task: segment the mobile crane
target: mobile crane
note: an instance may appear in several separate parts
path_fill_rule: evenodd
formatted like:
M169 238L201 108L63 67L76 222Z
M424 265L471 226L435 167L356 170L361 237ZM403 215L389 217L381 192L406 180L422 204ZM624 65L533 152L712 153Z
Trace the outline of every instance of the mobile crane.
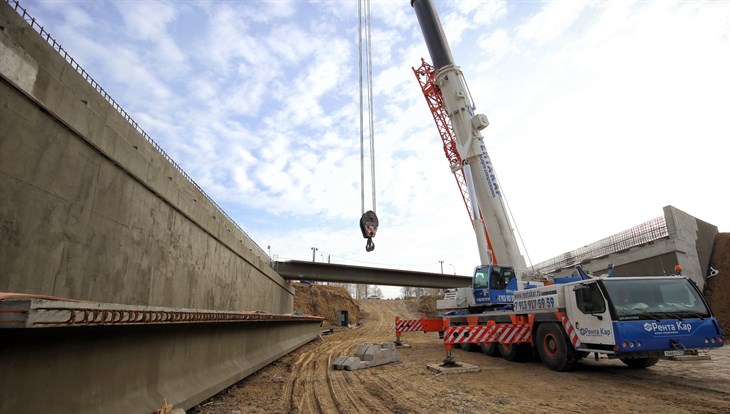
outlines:
M484 308L511 306L513 292L527 283L518 279L514 269L524 270L526 266L506 213L505 205L494 167L487 151L481 131L490 124L486 115L475 113L476 108L462 71L455 63L432 2L415 0L411 4L415 11L434 66L423 61L421 67L414 70L442 139L444 150L459 187L475 233L481 262L474 272L472 289L464 288L449 292L444 300L436 304L439 309L469 309L472 313Z
M440 307L469 308L470 314L452 315L437 319L401 320L396 317L396 343L400 343L400 334L411 331L438 331L443 338L447 354L445 364L453 363L452 347L462 345L479 346L484 353L515 361L537 356L552 370L567 371L590 353L620 360L630 367L644 368L655 364L659 359L698 355L700 350L724 346L723 333L697 286L685 276L606 277L592 278L578 268L580 277L561 278L540 286L518 280L514 269L526 269L506 214L501 192L480 131L489 125L486 115L477 114L462 72L454 63L432 0L411 0L433 62L433 67L424 61L419 69L414 69L442 139L445 152L471 217L479 248L481 263L475 270L472 289L461 290L462 298L447 298Z

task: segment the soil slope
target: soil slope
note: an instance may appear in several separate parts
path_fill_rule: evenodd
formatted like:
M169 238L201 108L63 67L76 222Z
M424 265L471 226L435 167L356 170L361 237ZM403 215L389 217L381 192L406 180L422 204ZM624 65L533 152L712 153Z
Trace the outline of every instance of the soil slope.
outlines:
M324 317L329 324L335 324L337 321L337 312L343 310L348 311L348 323L355 324L362 319L362 313L359 306L355 302L345 288L327 285L314 285L295 283L293 285L295 289L294 310L306 314Z

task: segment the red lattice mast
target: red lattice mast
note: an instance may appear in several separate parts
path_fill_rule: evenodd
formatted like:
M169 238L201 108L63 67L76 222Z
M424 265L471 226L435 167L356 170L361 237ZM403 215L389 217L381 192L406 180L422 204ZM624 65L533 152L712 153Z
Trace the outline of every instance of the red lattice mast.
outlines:
M462 159L458 151L454 137L455 136L449 115L444 107L441 91L435 83L435 68L422 59L422 65L418 68L412 68L422 90L423 94L434 120L443 144L443 149L460 191L463 201L473 225L473 213L470 201L470 196L467 187L466 180L462 167ZM480 211L478 211L487 242L489 250L494 254L490 238ZM492 257L493 263L498 263L496 257Z

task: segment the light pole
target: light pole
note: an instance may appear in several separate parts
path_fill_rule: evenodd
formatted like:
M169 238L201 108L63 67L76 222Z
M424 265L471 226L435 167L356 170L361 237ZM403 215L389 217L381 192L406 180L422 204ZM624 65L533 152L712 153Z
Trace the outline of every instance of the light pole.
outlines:
M456 275L456 270L454 265L450 263L449 264L453 269L453 274Z
M313 251L312 261L315 262L316 255L316 251L318 251L318 248L316 247L311 247L312 253Z
M443 265L444 261L443 260L439 260L440 265L441 269L441 274L443 274Z

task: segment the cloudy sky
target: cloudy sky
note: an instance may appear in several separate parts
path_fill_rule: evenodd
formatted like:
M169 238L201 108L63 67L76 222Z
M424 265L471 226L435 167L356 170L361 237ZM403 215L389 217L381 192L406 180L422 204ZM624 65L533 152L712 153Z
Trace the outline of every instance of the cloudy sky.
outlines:
M372 1L375 167L379 228L375 252L367 253L358 225L361 207L358 83L357 1L68 1L25 1L20 2L69 52L262 248L280 259L312 260L312 247L317 247L317 261L439 272L468 274L480 260L468 217L442 151L437 132L411 69L429 56L409 0ZM671 205L730 232L730 1L554 1L435 1L457 65L462 67L479 112L487 114L491 123L484 135L502 187L533 264L662 215L662 206ZM369 181L366 185L367 207L371 207ZM387 296L397 295L397 288L385 288Z

